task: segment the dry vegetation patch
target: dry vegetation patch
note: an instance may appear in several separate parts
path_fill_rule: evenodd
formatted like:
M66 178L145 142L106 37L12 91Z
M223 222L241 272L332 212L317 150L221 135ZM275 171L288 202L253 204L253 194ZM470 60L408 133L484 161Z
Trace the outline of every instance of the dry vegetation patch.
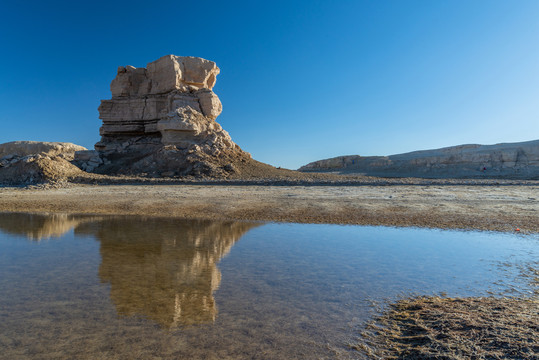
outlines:
M539 359L539 301L535 299L501 298L487 297L462 298L419 297L401 300L392 305L389 310L375 321L364 334L367 344L357 347L370 358L401 359Z

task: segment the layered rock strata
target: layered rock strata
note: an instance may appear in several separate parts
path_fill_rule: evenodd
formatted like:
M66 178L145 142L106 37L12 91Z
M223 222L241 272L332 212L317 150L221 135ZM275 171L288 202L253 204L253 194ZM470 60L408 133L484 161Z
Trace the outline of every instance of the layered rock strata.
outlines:
M360 174L374 176L401 177L450 178L504 178L527 179L539 179L539 140L516 143L505 143L493 145L483 145L473 144L456 146L432 150L417 151L408 153L388 156L371 156L365 157L357 155L337 157L313 162L301 167L299 171L310 172L334 172L350 174Z
M234 169L233 162L251 158L231 140L229 135L215 120L223 109L218 97L212 90L220 71L214 62L200 58L168 55L148 64L146 68L136 68L132 66L119 67L116 78L111 83L112 100L102 100L98 110L103 123L100 129L101 141L95 145L95 151L77 153L76 160L79 166L85 170L106 173L144 173L163 176L204 174L218 176L225 175Z

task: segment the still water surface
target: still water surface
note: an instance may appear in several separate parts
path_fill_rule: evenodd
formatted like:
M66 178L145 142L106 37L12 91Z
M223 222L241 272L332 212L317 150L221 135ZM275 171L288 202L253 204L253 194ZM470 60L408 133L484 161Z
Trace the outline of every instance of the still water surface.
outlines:
M0 359L324 359L355 358L359 356L349 345L356 343L363 325L387 303L403 296L445 294L449 296L469 296L495 294L528 295L535 290L521 272L539 258L539 241L538 237L493 233L355 226L192 221L135 217L87 217L63 215L0 214Z

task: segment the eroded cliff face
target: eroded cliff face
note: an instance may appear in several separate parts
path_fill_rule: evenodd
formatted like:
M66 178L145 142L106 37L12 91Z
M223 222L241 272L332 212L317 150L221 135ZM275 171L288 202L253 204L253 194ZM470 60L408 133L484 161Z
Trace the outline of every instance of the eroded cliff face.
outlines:
M144 174L162 176L179 176L192 175L225 176L235 170L234 163L248 160L250 156L231 140L230 136L215 120L223 109L218 97L212 90L220 71L214 62L200 58L168 55L148 64L146 68L136 68L132 66L119 67L116 78L111 83L112 100L102 100L98 110L103 123L100 129L101 140L95 146L96 151L77 153L76 160L84 171L111 174L117 173Z

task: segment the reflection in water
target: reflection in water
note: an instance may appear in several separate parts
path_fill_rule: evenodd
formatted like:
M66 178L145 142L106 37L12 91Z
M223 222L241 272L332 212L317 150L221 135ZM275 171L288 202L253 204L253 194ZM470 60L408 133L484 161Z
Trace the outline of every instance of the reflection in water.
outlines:
M100 250L102 260L99 270L99 276L102 282L109 283L111 287L110 294L119 315L143 315L166 327L196 324L214 321L217 313L213 292L220 286L221 274L217 267L218 261L227 254L238 239L256 224L232 222L187 221L155 219L131 219L116 219L106 220L78 227L76 234L93 232L101 243Z
M376 310L374 306L411 294L435 295L445 291L449 296L484 296L490 292L518 291L516 295L530 296L536 287L530 284L539 256L539 238L503 234L352 226L283 224L267 224L238 239L257 224L185 221L128 217L73 217L0 214L0 359L195 359L355 359L357 355L347 344L357 344L357 337ZM21 240L21 234L37 238L66 231L71 225L74 229L56 240L39 243ZM529 267L531 278L519 275L522 266ZM233 250L224 262L218 262L233 246ZM202 326L182 326L204 322Z
M44 239L59 237L63 235L79 224L86 221L92 221L91 217L83 218L65 214L52 214L48 215L36 214L2 213L0 217L0 229L7 233L26 236L29 239L38 241Z
M219 222L166 219L115 217L104 218L65 215L3 214L0 218L0 230L38 240L45 238L59 237L75 227L75 235L93 235L100 243L101 263L99 267L99 276L102 282L110 284L110 296L117 309L117 314L125 316L142 315L166 327L214 322L218 310L212 293L218 289L221 279L221 275L217 265L220 259L228 253L235 242L249 230L259 224L240 222Z

